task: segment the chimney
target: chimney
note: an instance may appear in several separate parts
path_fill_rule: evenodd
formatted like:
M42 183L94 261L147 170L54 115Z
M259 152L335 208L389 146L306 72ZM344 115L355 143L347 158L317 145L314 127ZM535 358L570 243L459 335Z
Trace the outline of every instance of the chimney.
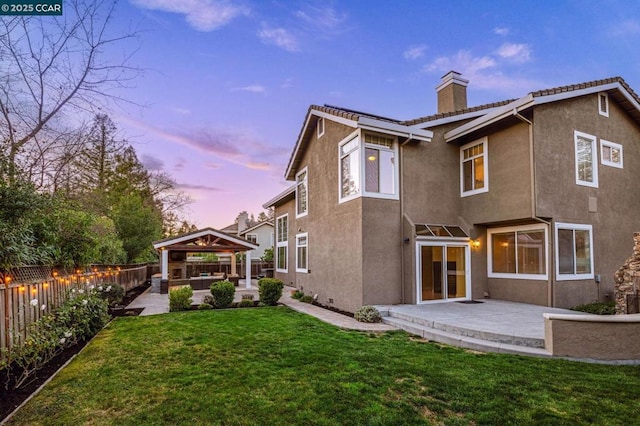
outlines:
M237 218L238 224L238 235L247 228L248 215L246 211L244 211L239 214Z
M461 78L461 74L455 71L450 71L442 77L441 82L436 88L438 99L438 113L452 112L468 108L467 107L467 97L466 88L469 82L468 80Z

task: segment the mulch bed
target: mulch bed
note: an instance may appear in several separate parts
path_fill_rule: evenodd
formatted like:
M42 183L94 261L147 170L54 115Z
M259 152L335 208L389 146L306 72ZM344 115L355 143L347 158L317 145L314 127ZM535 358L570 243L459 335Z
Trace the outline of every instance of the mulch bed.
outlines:
M63 365L72 357L80 351L88 342L82 341L76 345L65 350L54 358L41 369L37 373L31 382L18 389L11 389L12 385L10 380L8 392L5 388L7 373L12 372L5 370L0 371L0 422L42 385L47 380ZM123 308L126 306L151 285L145 284L127 292L121 305L109 310L112 317L121 316L130 316L139 315L143 308L129 309ZM12 373L10 377L16 377Z
M338 313L349 317L354 318L354 313L349 312L341 310L335 307L322 304L316 301L315 300L312 304L319 307Z

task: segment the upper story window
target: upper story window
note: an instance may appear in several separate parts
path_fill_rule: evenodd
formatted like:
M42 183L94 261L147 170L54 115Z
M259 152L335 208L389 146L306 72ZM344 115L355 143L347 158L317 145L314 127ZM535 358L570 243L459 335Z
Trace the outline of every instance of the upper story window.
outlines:
M396 166L397 146L395 137L366 133L358 133L339 145L340 202L344 202L362 195L369 197L397 199L398 189L398 170Z
M322 117L318 119L317 124L317 137L319 138L324 135L325 129L325 121Z
M577 131L574 131L575 153L576 184L598 188L597 152L596 151L596 137L588 134Z
M586 225L562 223L556 223L556 280L563 280L588 279L594 279L592 252L593 242L592 229L592 225Z
M606 117L609 117L609 109L608 94L603 92L598 94L598 102L599 114Z
M246 240L251 242L255 244L256 242L257 244L257 234L252 234L248 233L245 238Z
M481 193L488 192L488 155L487 151L488 139L485 137L481 139L462 146L460 149L460 165L461 187L461 196L467 196Z
M288 256L288 215L285 214L276 218L276 270L280 272L287 272L288 270L287 262Z
M498 278L533 279L546 280L548 276L547 269L547 227L537 224L522 226L492 229L488 230L488 276Z
M601 151L601 163L604 165L610 166L618 168L623 168L623 149L622 145L612 142L600 139Z
M296 174L296 217L301 217L307 215L308 211L308 190L307 177L308 175L307 168L305 168Z

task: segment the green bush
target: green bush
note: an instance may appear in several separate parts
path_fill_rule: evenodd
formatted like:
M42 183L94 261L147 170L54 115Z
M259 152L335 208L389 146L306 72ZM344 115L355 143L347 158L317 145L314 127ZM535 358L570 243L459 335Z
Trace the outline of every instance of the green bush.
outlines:
M368 323L377 323L383 321L380 312L374 307L369 305L365 305L360 308L355 312L354 317L357 321Z
M120 285L116 283L103 283L96 286L97 294L107 301L108 305L112 307L122 302L125 294L124 288Z
M212 296L210 295L205 295L203 298L203 304L207 304L213 306L213 300L214 300Z
M213 283L210 288L211 293L213 300L212 306L217 309L229 308L233 301L235 293L235 287L233 283L229 281L219 281Z
M295 290L291 297L294 299L300 300L304 295L304 292L303 292L299 290Z
M171 290L169 293L169 304L171 312L189 310L191 306L192 302L193 290L190 286L186 286Z
M259 297L260 301L266 305L276 305L278 301L282 296L283 284L281 280L273 278L263 278L258 281L259 291Z
M238 308L253 307L254 305L254 304L253 300L249 299L242 299L237 305Z
M213 308L211 304L204 303L200 303L202 304L198 305L198 310L206 310L211 309Z
M615 302L611 301L612 302L596 302L588 304L580 305L572 308L572 310L577 311L600 315L615 315Z
M304 303L312 303L314 299L313 300L313 296L309 295L303 295L299 300Z

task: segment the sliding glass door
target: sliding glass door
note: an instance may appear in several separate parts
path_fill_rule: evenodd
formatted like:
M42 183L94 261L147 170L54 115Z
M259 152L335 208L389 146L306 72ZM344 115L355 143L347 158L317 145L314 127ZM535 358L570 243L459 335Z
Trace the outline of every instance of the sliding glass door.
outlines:
M469 279L470 272L469 263L469 244L418 243L418 272L417 276L418 286L418 303L454 299L466 299L470 296Z

